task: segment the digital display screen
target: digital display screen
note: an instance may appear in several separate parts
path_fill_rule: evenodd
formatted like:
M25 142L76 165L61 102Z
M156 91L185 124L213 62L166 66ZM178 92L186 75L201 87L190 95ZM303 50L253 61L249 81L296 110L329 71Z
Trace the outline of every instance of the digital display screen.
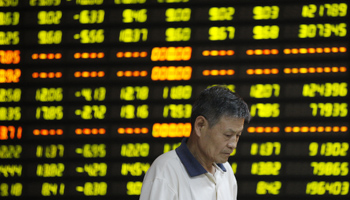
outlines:
M193 101L203 89L218 84L223 84L240 95L248 103L252 117L251 123L246 125L238 146L229 160L238 182L238 200L265 199L348 200L350 196L349 155L349 125L348 104L349 64L348 1L246 0L19 0L0 0L0 199L52 198L57 199L72 199L76 198L137 200L140 195L143 177L156 157L178 147L183 137L188 137L192 130L190 119Z

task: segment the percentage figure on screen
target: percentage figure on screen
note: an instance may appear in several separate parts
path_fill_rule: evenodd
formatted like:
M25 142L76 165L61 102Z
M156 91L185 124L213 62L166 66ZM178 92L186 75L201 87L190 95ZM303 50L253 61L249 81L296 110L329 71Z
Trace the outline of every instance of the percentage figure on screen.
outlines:
M105 12L104 10L82 10L79 14L75 14L73 17L74 20L78 20L79 18L79 23L84 24L99 24L104 22Z
M76 148L75 151L77 154L81 154L84 158L104 158L106 155L106 145L104 144L86 144L81 148Z
M83 164L85 165L82 167L76 167L76 171L79 173L87 173L89 177L99 177L106 176L107 172L107 164L105 163L91 163L87 164Z
M85 105L81 108L83 109L79 109L75 110L75 115L79 116L83 119L85 120L98 119L104 119L107 109L108 108L104 105Z
M94 88L96 89L90 88L83 88L79 91L76 91L75 94L76 97L85 97L83 98L87 101L93 101L91 100L98 101L103 101L105 100L106 92L106 88L104 87L100 87L98 88Z
M107 193L107 186L108 186L106 182L87 182L83 185L85 186L78 186L76 187L76 191L81 192L86 196L105 196Z

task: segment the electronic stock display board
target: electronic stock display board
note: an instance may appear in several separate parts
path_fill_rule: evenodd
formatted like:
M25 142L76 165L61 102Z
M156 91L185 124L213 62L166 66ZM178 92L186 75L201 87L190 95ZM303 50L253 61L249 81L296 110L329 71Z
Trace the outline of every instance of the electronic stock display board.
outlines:
M229 160L238 182L238 198L242 200L257 199L349 200L349 137L348 92L349 76L348 1L320 0L100 0L0 0L0 199L84 199L109 199L132 200L139 198L143 177L156 157L177 147L183 138L190 134L191 104L200 91L215 84L224 84L241 95L249 105L253 119L245 128L238 146Z

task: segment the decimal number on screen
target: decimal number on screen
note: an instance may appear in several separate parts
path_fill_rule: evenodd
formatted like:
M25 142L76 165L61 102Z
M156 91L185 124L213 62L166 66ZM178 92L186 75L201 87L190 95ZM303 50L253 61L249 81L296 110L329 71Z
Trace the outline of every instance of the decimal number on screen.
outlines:
M44 182L42 185L42 187L41 192L42 196L49 196L64 195L65 185L66 184L60 183L52 183Z
M279 142L268 142L264 143L252 143L251 146L250 154L252 155L267 156L280 155L281 149L281 143Z
M268 118L272 118L279 117L280 113L280 105L277 103L258 103L256 104L252 104L251 107L251 116L254 117Z
M168 118L169 117L178 119L179 118L190 118L191 116L192 109L192 105L190 104L168 104L170 105L165 105L163 109L163 116L164 118Z
M325 17L346 17L347 15L347 11L348 5L345 3L339 3L327 4L329 3L325 4L317 5L315 4L303 5L302 10L301 16L305 18Z
M144 119L148 118L149 113L148 109L148 105L145 105L147 104L137 106L129 104L130 105L124 105L121 107L120 116L122 118L128 119L132 119L137 118Z
M347 156L347 153L349 149L349 143L345 142L333 142L321 143L313 142L309 144L309 156L330 156L334 157L343 156Z
M278 195L280 192L281 186L282 188L282 183L280 181L268 182L264 181L260 181L257 183L256 192L259 195L268 195L266 194L274 195Z
M348 169L349 163L347 162L311 162L310 166L313 168L313 174L319 176L347 176L349 171L349 167Z
M120 93L120 99L123 100L127 101L140 100L147 100L149 95L149 87L147 86L125 86L127 87L122 87Z
M22 191L23 187L22 183L0 183L0 195L1 197L16 196L20 196L22 195Z
M122 14L123 18L123 23L130 23L137 22L142 23L147 21L147 9L134 10L132 9L125 9Z
M332 195L348 195L349 193L349 185L350 185L348 181L344 181L342 182L338 181L334 182L327 182L323 181L317 182L318 181L314 181L312 182L308 182L306 186L306 194L311 195L327 195L325 194Z
M235 8L233 7L211 7L209 10L209 20L212 21L228 21L233 20L233 17L235 13Z
M76 148L75 151L76 153L81 155L85 158L102 158L106 157L106 145L104 144L86 144L81 148Z
M21 99L21 89L17 88L0 88L0 102L19 102Z
M147 143L130 143L126 144L122 144L121 148L121 152L120 153L122 157L146 157L149 155L150 145Z
M20 145L0 145L0 159L17 159L21 157L22 150L22 146Z
M79 23L84 24L99 24L104 22L105 11L103 10L83 10L78 14L74 15L73 19L79 19Z
M60 144L55 145L53 144L49 145L42 146L44 145L38 145L37 148L36 153L36 157L41 158L52 158L63 157L64 155L64 145Z
M166 22L179 22L184 21L182 22L189 21L191 17L191 9L189 8L168 8L165 12L165 17Z
M250 97L255 98L264 98L279 97L280 93L280 85L278 84L254 84L256 85L252 85L250 89Z
M140 176L146 174L146 173L150 167L150 163L146 163L136 162L134 163L122 163L121 170L121 175L126 176L130 175L133 176Z
M39 11L38 14L38 24L41 25L45 25L56 24L54 25L60 24L60 23L62 16L62 11Z
M59 87L60 88L38 88L36 91L35 100L38 101L43 102L47 102L62 101L63 97L63 89Z
M279 175L281 167L282 166L281 162L266 162L260 161L262 162L253 162L251 168L251 174L254 175Z
M180 85L176 86L171 86L170 88L167 86L163 88L163 99L167 99L169 98L175 100L186 99L190 99L192 95L192 86L190 85Z

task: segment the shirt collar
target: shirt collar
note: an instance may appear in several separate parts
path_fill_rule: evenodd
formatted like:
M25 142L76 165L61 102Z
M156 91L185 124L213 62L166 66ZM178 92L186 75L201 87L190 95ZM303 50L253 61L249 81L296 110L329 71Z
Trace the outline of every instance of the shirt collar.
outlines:
M189 138L184 138L182 141L181 145L175 150L178 156L185 167L189 175L192 177L207 173L207 169L206 171L203 166L199 163L189 150L186 144L188 139ZM226 170L222 163L216 163L216 164L222 171L226 172Z

